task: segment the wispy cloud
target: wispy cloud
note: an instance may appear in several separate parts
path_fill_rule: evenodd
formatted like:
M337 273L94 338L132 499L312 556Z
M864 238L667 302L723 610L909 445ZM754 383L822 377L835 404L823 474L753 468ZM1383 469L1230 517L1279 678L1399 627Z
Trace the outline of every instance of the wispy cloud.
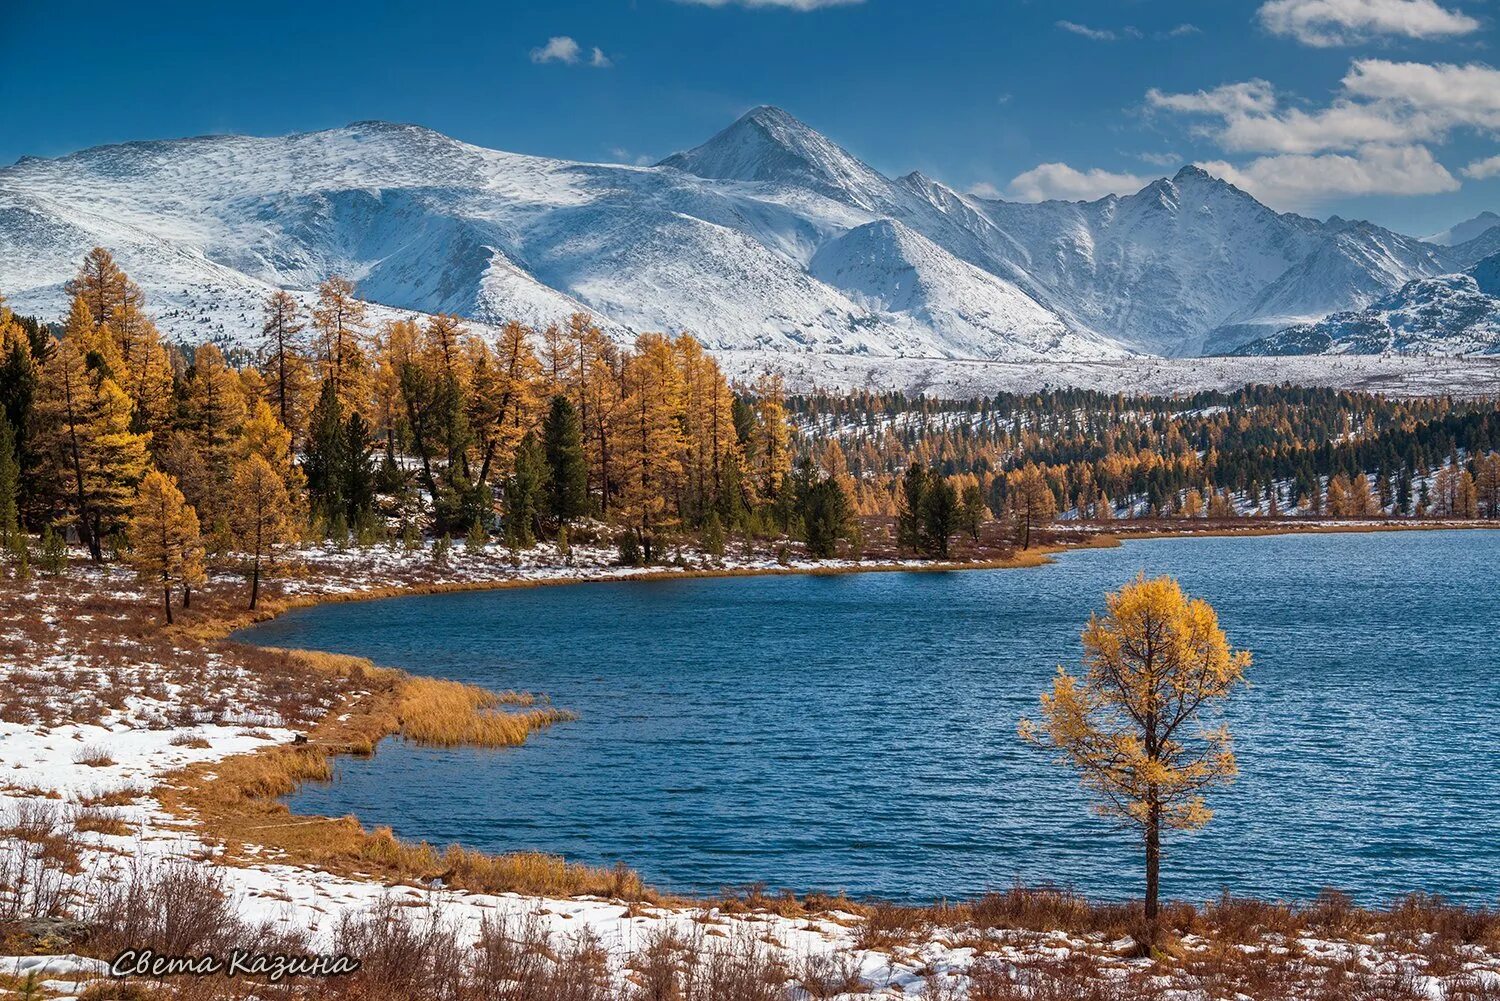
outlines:
M1170 167L1178 165L1184 162L1182 156L1173 150L1165 152L1144 152L1136 154L1136 158L1148 164L1159 167Z
M1094 200L1110 194L1126 194L1139 190L1150 182L1147 178L1131 173L1116 173L1097 168L1080 170L1060 161L1041 164L1015 177L1008 186L1009 196L1017 200L1031 202L1056 199L1065 200Z
M612 66L612 60L596 45L586 52L575 39L569 36L555 36L550 38L546 44L532 49L529 56L533 63L542 64L554 62L570 65L585 65L596 68L607 68Z
M1142 29L1129 25L1118 28L1099 28L1068 20L1057 20L1054 25L1059 29L1094 41L1107 42L1142 39L1148 36ZM1201 33L1198 27L1189 23L1182 23L1172 28L1152 32L1150 37L1159 40L1179 38Z
M1435 0L1268 0L1258 10L1260 23L1273 34L1291 37L1307 45L1321 47L1355 44L1382 36L1426 39L1456 37L1473 33L1481 27L1478 20L1459 11L1440 6Z
M1109 42L1117 41L1123 38L1138 38L1141 34L1137 28L1127 27L1120 29L1102 29L1067 20L1059 20L1054 23L1059 29L1094 41Z
M865 0L679 0L677 2L709 7L739 6L749 8L777 8L804 12L824 8L857 5Z
M621 163L643 166L649 165L652 161L651 157L645 154L634 153L623 147L615 146L609 148L608 152L613 161Z

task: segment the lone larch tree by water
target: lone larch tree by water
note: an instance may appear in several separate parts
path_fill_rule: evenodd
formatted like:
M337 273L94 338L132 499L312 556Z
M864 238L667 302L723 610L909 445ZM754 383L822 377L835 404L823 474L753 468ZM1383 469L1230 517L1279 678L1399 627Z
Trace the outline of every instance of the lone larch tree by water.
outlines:
M1092 616L1082 635L1084 650L1081 677L1060 666L1051 690L1041 696L1041 720L1022 720L1019 735L1034 745L1060 752L1059 760L1079 770L1083 786L1096 795L1098 812L1139 830L1143 837L1146 869L1144 911L1147 945L1156 938L1162 829L1199 829L1213 818L1203 793L1234 780L1237 770L1227 726L1209 727L1205 718L1241 684L1252 659L1249 652L1232 650L1211 604L1186 596L1175 579L1165 576L1147 581L1143 574L1106 599L1105 614Z

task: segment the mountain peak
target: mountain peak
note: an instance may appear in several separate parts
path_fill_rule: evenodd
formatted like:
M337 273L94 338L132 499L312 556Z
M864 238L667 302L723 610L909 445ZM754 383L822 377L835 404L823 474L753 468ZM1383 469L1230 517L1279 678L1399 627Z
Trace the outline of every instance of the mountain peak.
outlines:
M807 188L869 209L879 200L876 194L890 183L847 151L782 109L771 106L757 106L739 117L735 122L699 146L664 159L658 165L709 179L762 182Z
M1423 237L1424 241L1442 246L1452 247L1469 241L1480 236L1489 230L1500 225L1500 214L1487 210L1446 230Z
M1181 184L1187 182L1198 182L1207 181L1212 182L1220 180L1197 165L1190 164L1182 166L1172 179L1174 183Z

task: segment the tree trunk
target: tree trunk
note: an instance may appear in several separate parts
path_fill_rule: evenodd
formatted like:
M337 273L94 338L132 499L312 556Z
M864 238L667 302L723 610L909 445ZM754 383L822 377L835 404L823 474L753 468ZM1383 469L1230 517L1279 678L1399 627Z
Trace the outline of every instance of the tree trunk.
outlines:
M1160 834L1160 806L1152 804L1147 822L1145 836L1146 864L1146 883L1144 913L1149 944L1155 944L1159 906Z
M173 624L173 615L170 601L171 591L170 585L164 585L163 590L165 620L168 625Z
M185 609L191 609L191 603L192 589L190 585L184 584L184 594L182 606Z
M257 608L260 573L260 560L258 555L254 562L252 573L252 588L249 607L251 611Z

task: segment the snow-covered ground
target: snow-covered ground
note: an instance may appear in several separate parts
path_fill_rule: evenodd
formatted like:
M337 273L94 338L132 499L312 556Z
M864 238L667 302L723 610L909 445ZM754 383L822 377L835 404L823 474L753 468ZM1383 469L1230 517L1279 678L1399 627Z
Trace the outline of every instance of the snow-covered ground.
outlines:
M1274 385L1284 383L1365 391L1403 397L1450 394L1468 398L1500 396L1500 359L1372 355L1172 358L1143 357L1114 361L1052 361L1025 363L909 357L898 358L823 354L768 356L759 353L730 351L716 353L727 372L733 375L750 375L769 370L781 372L796 390L899 389L941 398L967 399L996 393L1072 388L1112 392L1168 395L1207 390L1235 390L1251 384Z

